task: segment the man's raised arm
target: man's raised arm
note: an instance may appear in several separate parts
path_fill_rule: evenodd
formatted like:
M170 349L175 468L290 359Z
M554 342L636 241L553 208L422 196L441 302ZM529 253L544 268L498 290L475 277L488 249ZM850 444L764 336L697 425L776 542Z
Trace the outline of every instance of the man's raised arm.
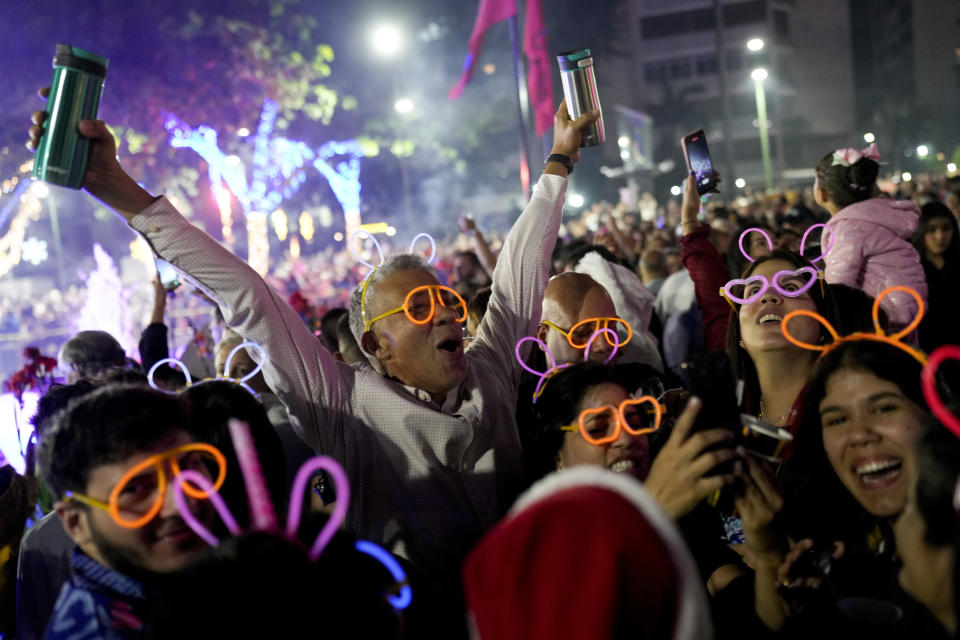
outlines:
M560 224L566 188L567 167L561 162L548 162L526 208L514 224L505 241L492 277L492 291L487 310L471 349L489 349L492 358L497 359L500 371L511 372L511 387L519 383L519 366L514 357L515 345L520 338L534 334L540 318L542 302L550 271L550 261ZM554 145L551 153L567 156L574 162L579 159L580 131L599 118L599 112L584 114L574 122L569 119L565 103L561 104L555 116Z
M92 195L114 210L146 237L158 255L173 264L218 304L228 325L247 340L258 343L266 353L263 371L268 384L286 406L301 437L312 447L333 454L341 442L341 416L349 401L352 369L339 367L289 305L242 260L183 218L165 198L155 198L137 184L119 165L114 138L102 121L82 121L80 132L92 140L90 158L83 186ZM34 148L42 131L43 111L34 114L28 147Z

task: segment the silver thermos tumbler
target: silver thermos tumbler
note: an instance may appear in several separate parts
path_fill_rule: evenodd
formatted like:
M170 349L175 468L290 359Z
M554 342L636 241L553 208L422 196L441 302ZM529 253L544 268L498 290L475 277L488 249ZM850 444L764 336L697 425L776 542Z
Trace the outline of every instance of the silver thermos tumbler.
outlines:
M605 133L601 105L599 100L592 58L589 49L579 49L562 53L557 56L567 109L571 119L575 119L584 113L596 110L601 111L601 117L581 133L581 147L597 146L605 141Z

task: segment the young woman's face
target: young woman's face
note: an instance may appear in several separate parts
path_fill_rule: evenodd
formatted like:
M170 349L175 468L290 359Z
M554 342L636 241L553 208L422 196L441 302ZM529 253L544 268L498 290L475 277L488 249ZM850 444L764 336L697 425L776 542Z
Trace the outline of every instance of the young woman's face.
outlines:
M837 476L852 495L868 512L879 517L893 517L902 512L907 501L909 481L915 470L915 443L922 432L927 417L924 411L905 396L895 383L878 378L872 372L856 369L842 369L833 373L827 380L825 395L819 406L825 452Z
M758 300L740 307L738 315L743 346L753 358L765 351L788 348L800 350L784 338L781 328L782 319L791 311L801 309L816 311L816 305L809 291L797 297L784 296L771 285ZM819 340L820 332L819 324L815 320L804 316L791 320L789 328L792 336L808 343L815 343ZM794 265L784 260L770 260L759 265L750 275L761 275L771 280L776 273L783 271L794 271ZM802 287L809 278L809 274L804 274L795 278L784 277L779 280L781 287L789 291Z
M924 236L925 249L928 256L934 256L939 257L945 254L953 238L953 227L949 219L942 217L938 217L932 219L928 222Z
M646 478L649 468L649 442L646 435L631 435L626 430L621 428L618 438L612 442L601 445L594 445L584 439L579 431L566 431L562 446L557 457L557 470L585 464L604 467L614 471L628 473L641 480ZM611 383L603 383L588 389L577 408L571 423L577 424L581 411L608 405L615 407L630 397L627 391L619 385ZM632 408L627 411L637 411Z

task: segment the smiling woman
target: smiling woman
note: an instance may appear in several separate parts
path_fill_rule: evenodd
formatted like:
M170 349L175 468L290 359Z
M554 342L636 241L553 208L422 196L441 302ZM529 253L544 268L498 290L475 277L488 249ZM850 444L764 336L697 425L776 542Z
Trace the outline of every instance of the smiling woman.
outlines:
M874 555L888 555L891 551L891 523L902 511L907 501L909 481L916 468L915 445L929 416L920 383L921 364L907 353L893 346L872 341L854 341L832 349L817 365L804 404L804 421L796 445L795 462L802 463L806 471L817 467L818 478L802 490L809 508L798 508L796 525L801 535L813 537L826 544L842 539L849 548L861 547Z

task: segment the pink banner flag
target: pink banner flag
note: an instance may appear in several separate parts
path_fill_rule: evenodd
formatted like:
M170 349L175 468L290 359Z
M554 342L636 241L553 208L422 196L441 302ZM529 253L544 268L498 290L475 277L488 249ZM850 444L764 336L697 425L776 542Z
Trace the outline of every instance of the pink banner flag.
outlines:
M554 102L550 58L548 51L545 26L543 20L540 0L527 0L524 30L524 50L528 63L528 74L527 79L529 99L534 116L536 135L541 138L552 126L554 115Z
M451 100L460 97L470 80L478 57L480 53L485 32L491 26L516 14L516 5L515 0L480 0L477 17L468 44L468 51L461 76L456 86L451 89L448 95Z

